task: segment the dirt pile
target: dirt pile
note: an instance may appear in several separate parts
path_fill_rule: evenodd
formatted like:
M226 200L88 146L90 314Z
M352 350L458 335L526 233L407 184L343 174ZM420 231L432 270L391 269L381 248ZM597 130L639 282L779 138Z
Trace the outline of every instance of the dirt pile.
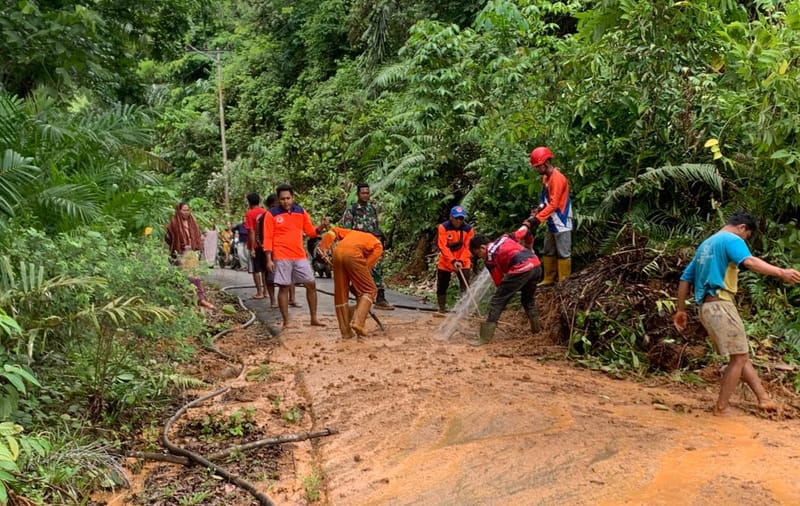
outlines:
M680 275L689 259L682 255L665 255L643 246L627 248L601 258L554 287L538 290L537 303L549 338L555 343L567 345L574 354L588 353L611 360L646 361L653 370L672 371L701 360L705 353L704 332L697 318L691 318L692 323L685 336L677 332L671 320L674 309L674 299Z

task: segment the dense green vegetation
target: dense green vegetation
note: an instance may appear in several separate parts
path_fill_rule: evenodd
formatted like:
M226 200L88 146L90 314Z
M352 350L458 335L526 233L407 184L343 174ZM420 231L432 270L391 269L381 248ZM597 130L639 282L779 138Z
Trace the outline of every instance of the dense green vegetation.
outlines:
M585 264L637 241L662 255L695 244L733 210L744 206L761 217L761 233L750 241L755 254L783 265L800 259L800 154L797 149L800 97L800 1L670 1L424 0L317 0L246 2L240 0L84 1L6 0L0 18L0 244L0 503L12 492L46 504L78 501L107 474L78 472L91 459L91 469L106 469L109 448L121 434L138 431L146 417L141 401L156 410L168 392L187 381L171 373L172 361L185 359L191 351L184 339L201 331L201 319L191 307L192 293L182 275L169 266L157 237L177 199L198 198L196 209L222 210L227 178L234 222L243 212L243 194L254 189L265 195L278 183L290 181L314 216L339 217L356 181L370 181L391 243L390 264L425 277L434 228L454 203L464 203L478 228L491 236L519 223L535 200L540 187L526 156L537 145L548 145L571 182L580 227L575 236L576 263ZM800 300L800 290L746 274L742 284L753 336L794 364L800 360L800 320L791 310ZM223 170L219 121L218 84L222 86L229 165ZM643 338L634 330L614 345L635 349ZM203 49L221 49L221 82L214 61ZM142 236L146 225L156 229L153 239ZM656 268L644 274L656 279L666 273Z

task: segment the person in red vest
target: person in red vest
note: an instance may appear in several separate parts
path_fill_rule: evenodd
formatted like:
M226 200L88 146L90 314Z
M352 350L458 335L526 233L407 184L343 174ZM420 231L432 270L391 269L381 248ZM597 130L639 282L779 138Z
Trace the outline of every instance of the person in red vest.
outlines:
M497 289L490 302L486 322L481 323L478 341L473 344L479 345L486 344L492 340L500 315L514 294L519 291L521 304L529 320L531 331L535 333L540 331L541 327L535 305L535 293L537 284L542 278L542 267L538 257L529 249L518 243L532 234L531 228L535 225L528 220L515 232L505 234L491 242L485 235L476 235L469 243L470 252L477 257L483 259Z

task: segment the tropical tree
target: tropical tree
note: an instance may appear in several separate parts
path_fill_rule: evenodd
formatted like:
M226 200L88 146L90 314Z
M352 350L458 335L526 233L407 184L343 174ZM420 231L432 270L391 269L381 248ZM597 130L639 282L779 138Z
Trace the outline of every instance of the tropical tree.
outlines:
M27 223L53 231L68 230L76 226L110 220L120 220L129 231L140 230L152 219L163 217L163 208L158 208L168 200L173 200L170 192L157 190L161 184L155 171L163 164L146 150L151 133L151 120L142 106L118 105L108 109L96 109L81 101L73 101L70 111L58 106L55 100L43 94L35 94L25 101L6 95L0 95L0 137L4 148L3 170L8 176L0 187L0 195L5 214L16 214Z

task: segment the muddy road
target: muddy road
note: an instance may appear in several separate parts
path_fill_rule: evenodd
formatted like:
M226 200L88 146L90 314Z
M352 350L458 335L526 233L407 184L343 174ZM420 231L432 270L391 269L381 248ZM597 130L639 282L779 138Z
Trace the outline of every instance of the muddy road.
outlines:
M303 505L318 494L317 505L467 505L602 504L615 505L800 504L800 421L779 414L771 420L748 415L725 419L710 415L717 390L716 383L689 385L652 377L640 382L613 379L601 373L580 369L563 359L564 349L534 339L509 314L507 323L499 327L494 343L481 347L470 346L462 333L441 340L436 331L444 321L427 312L403 310L377 312L387 329L381 333L371 321L369 339L341 341L329 296L320 295L320 315L327 328L309 327L306 309L291 309L302 325L271 338L263 324L230 333L216 342L221 350L244 361L244 370L235 378L212 372L222 367L218 361L198 364L216 386L228 385L237 393L186 416L198 416L203 409L252 409L268 434L336 428L337 435L284 446L282 470L257 483L279 505ZM247 275L225 271L217 274L220 285L247 284ZM270 364L270 381L254 382L246 373L263 364ZM279 316L259 301L248 301L269 324ZM284 407L299 406L299 416L276 418L276 397ZM733 399L741 408L752 408L755 402L739 390ZM246 495L242 499L198 504L251 504ZM253 290L240 289L239 294L250 296ZM305 304L302 289L298 289L298 300Z

